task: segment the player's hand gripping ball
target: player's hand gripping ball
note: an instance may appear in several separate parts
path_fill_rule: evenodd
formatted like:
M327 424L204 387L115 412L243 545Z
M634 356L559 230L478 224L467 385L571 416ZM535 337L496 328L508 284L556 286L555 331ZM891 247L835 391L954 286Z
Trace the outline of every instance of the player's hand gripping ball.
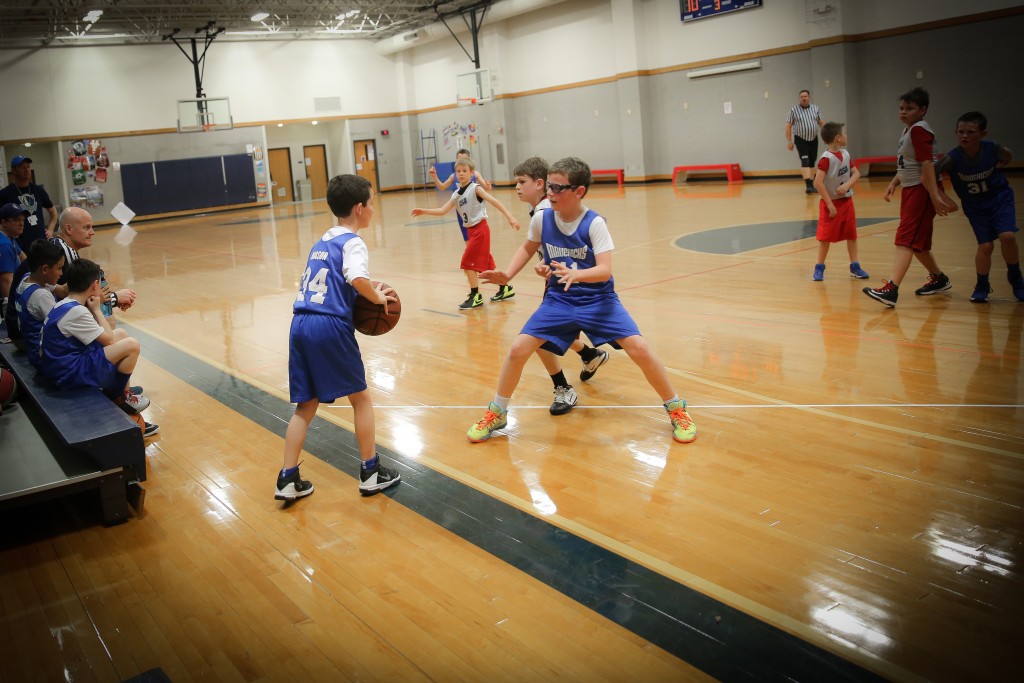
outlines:
M389 299L395 299L388 302L385 311L385 305L377 304L358 294L353 307L353 323L356 330L368 336L377 336L387 333L396 326L400 318L401 310L401 303L397 293L389 285L375 281L370 281L374 288L386 292Z

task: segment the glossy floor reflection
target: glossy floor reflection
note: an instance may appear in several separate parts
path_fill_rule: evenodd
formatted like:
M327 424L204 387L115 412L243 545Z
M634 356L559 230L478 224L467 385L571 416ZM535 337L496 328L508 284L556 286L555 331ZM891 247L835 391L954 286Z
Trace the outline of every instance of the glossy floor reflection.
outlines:
M675 444L655 393L620 350L588 383L577 382L581 362L572 353L562 360L581 400L569 416L550 416L551 382L532 360L513 399L508 429L484 444L468 444L463 435L492 396L505 351L539 301L543 282L525 273L518 278L516 299L460 313L467 286L457 264L463 243L453 220L424 225L408 218L410 207L442 201L431 192L380 196L376 225L366 232L372 276L395 286L403 300L403 318L393 333L360 341L377 410L377 440L407 467L395 495L359 500L352 478L351 410L343 403L322 409L302 472L316 481L317 494L282 512L268 494L287 414L287 336L290 308L308 249L331 223L325 204L315 203L141 224L130 246L101 231L89 255L141 297L122 322L145 341L139 380L151 395L162 430L151 449L149 514L119 529L73 529L4 545L5 573L30 586L23 574L40 556L81 565L92 582L73 581L67 591L105 596L100 632L120 644L109 657L120 674L160 666L177 682L204 670L271 674L272 662L244 663L244 649L272 639L283 658L310 656L309 670L355 677L330 651L327 623L336 618L350 636L402 658L396 677L457 677L586 679L609 654L646 681L699 677L699 669L721 679L780 676L867 679L997 680L1006 672L1024 632L1014 607L1024 596L1020 572L1024 495L1024 408L1020 377L1024 304L1013 301L997 254L989 305L970 304L975 242L962 214L937 220L934 253L955 287L933 298L904 297L896 310L885 310L859 291L889 275L895 207L881 201L884 179L859 184L860 261L872 277L867 282L848 277L843 244L831 249L824 283L811 282L816 243L806 238L728 254L681 249L678 240L721 239L733 226L810 220L818 209L796 181L632 187L595 194L590 205L607 217L615 243L613 266L620 297L667 368L701 433L694 445ZM147 604L152 624L202 623L212 631L239 624L238 641L179 636L195 654L168 656L151 629L127 639L124 610L111 608L105 587L128 565L141 574L125 604ZM261 604L259 617L230 601L204 610L176 592L185 586L162 578L165 565ZM494 220L492 250L501 267L523 237ZM112 538L112 559L72 560L84 539ZM178 558L176 547L219 545L212 561ZM525 216L512 191L497 190L499 199ZM245 579L216 565L223 560L246 568ZM474 667L468 648L494 658ZM12 634L26 617L6 617ZM914 264L908 285L926 277ZM58 621L43 610L35 622ZM35 612L27 599L16 614ZM366 595L365 581L383 593Z

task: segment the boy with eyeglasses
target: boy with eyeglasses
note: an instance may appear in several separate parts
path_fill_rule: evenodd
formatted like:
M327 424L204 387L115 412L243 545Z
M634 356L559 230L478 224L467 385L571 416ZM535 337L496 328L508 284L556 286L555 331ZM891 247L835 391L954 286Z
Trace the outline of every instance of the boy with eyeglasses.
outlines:
M467 438L474 443L486 440L507 425L508 404L528 359L541 347L563 355L581 329L595 345L616 342L640 368L663 402L673 429L673 438L682 443L692 442L697 437L697 429L671 385L667 372L639 331L615 292L611 263L612 240L604 219L582 203L592 181L591 168L579 158L569 157L554 163L549 169L547 188L551 209L535 213L530 223L527 240L517 249L505 271L487 271L481 274L482 281L505 285L532 259L539 248L543 248L545 262L551 270L548 289L541 303L512 345L501 369L496 395L487 408L483 417L468 430Z

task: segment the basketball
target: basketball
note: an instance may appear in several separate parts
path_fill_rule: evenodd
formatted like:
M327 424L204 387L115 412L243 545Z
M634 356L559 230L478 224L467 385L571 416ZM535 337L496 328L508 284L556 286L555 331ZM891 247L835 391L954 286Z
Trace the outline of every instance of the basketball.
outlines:
M387 333L397 325L401 312L401 304L396 291L393 295L397 301L388 303L388 309L386 313L384 305L374 303L358 294L353 307L353 323L356 330L368 336L377 336ZM370 282L376 288L379 283L375 281ZM390 288L386 283L382 283L384 288Z
M6 369L0 368L0 413L15 399L16 395L17 384L13 374Z

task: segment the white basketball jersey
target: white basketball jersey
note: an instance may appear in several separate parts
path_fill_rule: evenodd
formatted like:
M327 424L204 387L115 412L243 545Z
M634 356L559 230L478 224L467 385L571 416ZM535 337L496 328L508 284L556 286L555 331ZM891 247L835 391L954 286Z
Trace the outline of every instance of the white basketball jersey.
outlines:
M824 178L824 186L830 198L835 199L843 197L851 197L853 193L852 188L842 195L837 194L837 187L848 180L851 176L851 160L849 152L844 148L837 152L825 151L820 158L827 158L829 165Z
M461 188L457 188L453 194L456 204L456 209L462 218L465 227L472 227L488 217L484 203L477 197L477 183L471 182L465 189Z

